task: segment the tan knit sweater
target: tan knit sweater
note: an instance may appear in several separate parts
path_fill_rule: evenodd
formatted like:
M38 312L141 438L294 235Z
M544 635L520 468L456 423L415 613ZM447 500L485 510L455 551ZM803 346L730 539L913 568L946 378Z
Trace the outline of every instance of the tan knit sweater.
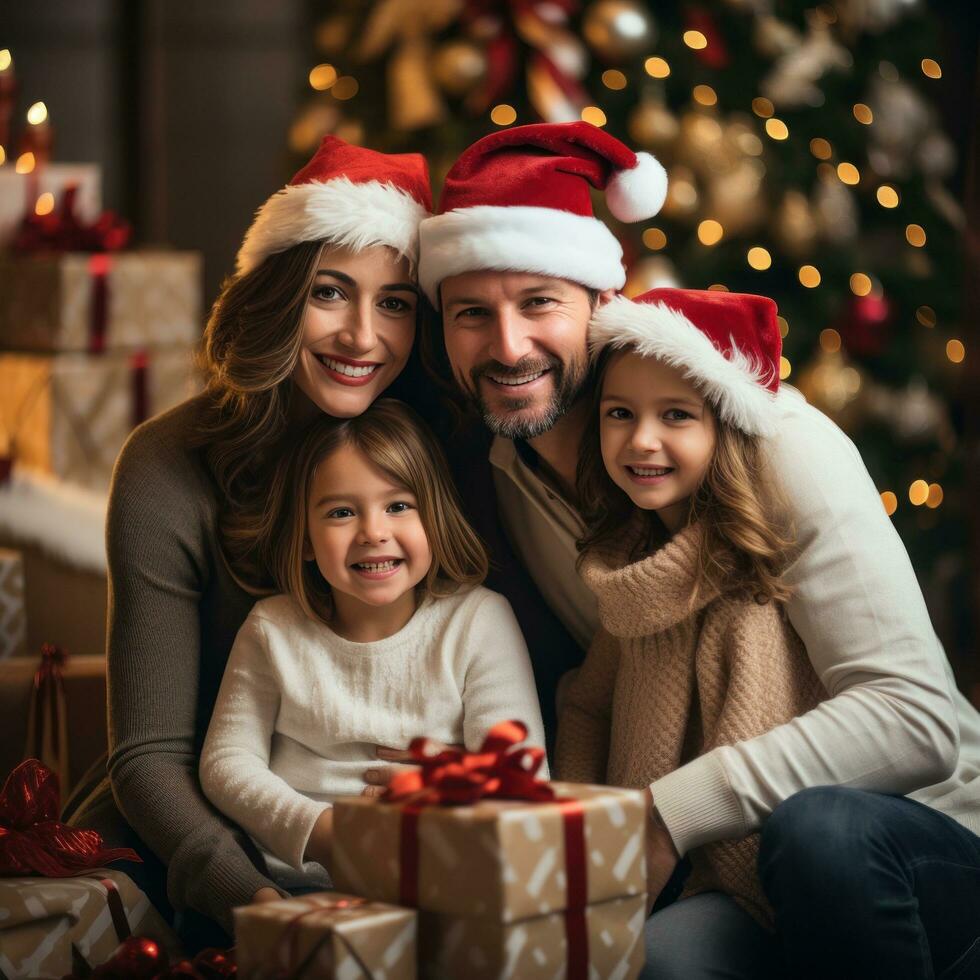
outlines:
M556 768L561 779L642 788L712 749L760 735L815 707L826 695L801 643L778 605L704 590L691 606L701 531L698 525L685 529L649 557L630 563L641 533L635 524L617 549L587 554L580 573L597 597L602 627L576 680L569 686L559 726ZM716 889L732 895L763 923L772 921L756 872L758 833L740 839L708 842L690 852L693 869L683 895Z

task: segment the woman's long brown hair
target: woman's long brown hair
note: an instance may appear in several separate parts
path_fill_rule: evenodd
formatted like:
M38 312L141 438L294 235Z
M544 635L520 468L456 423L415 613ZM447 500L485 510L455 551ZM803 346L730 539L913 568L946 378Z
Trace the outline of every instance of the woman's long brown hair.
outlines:
M698 582L692 600L707 586L727 595L736 592L749 595L760 601L785 601L791 594L781 577L795 554L795 543L782 493L759 440L726 423L709 403L715 419L716 445L707 471L692 499L689 523L699 522L702 528ZM588 550L614 546L638 511L628 495L608 475L601 456L599 406L604 378L613 357L637 353L629 348L613 350L607 348L599 355L591 410L581 444L577 476L577 490L586 531L577 543L582 556ZM664 540L666 536L654 513L649 513L649 541Z

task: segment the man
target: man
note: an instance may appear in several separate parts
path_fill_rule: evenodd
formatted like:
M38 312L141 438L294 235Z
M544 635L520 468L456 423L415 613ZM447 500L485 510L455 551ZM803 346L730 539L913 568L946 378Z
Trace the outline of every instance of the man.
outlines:
M787 399L778 430L767 446L791 502L801 554L785 576L794 593L786 608L830 699L793 723L789 750L768 773L738 773L744 787L760 787L744 822L763 831L760 874L776 911L784 954L794 976L980 976L980 920L966 910L980 908L980 717L958 692L928 617L910 562L855 448L833 424L800 400ZM587 323L593 309L624 284L620 248L611 234L592 214L588 185L604 189L610 210L623 220L642 220L658 210L665 191L662 169L596 128L576 123L522 127L493 134L468 149L448 174L439 214L421 224L420 283L442 315L444 350L433 350L493 438L480 440L471 429L452 451L463 496L499 567L488 583L511 598L532 652L546 725L553 721L559 672L578 662L597 624L594 600L575 575L576 539L581 531L574 489L578 447L585 420L588 384ZM761 976L776 969L774 943L734 902L719 905L708 895L685 900L656 913L647 924L648 968L657 977L733 976ZM685 819L663 826L652 809L649 854L652 892L659 893L676 865L675 838L692 847L711 836L710 802L693 799L668 808Z

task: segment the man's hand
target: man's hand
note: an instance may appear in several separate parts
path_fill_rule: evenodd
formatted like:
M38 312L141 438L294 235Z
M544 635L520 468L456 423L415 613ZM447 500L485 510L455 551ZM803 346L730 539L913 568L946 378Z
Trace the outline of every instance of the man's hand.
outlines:
M256 891L251 900L251 904L257 904L279 900L283 897L275 888L269 887L262 887Z
M648 915L679 861L679 855L667 830L656 809L649 786L645 792L647 801L646 855L647 867Z
M375 797L382 795L395 774L399 771L398 764L414 764L416 760L407 749L398 749L382 746L376 746L376 755L378 759L389 764L370 768L364 771L364 781L367 785L361 793L366 796ZM435 752L441 751L447 748L466 749L461 745L446 746L440 743L432 742Z

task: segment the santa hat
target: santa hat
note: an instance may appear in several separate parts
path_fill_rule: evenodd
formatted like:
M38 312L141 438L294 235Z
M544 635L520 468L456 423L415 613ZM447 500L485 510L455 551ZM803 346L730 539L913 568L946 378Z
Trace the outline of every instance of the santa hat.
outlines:
M632 300L618 296L597 310L590 324L590 344L594 353L606 347L635 349L642 356L655 358L680 369L697 385L724 421L752 435L771 434L774 424L773 403L778 392L781 338L776 319L777 304L767 297L718 291L691 290L667 287L654 289Z
M633 152L616 138L586 122L525 125L492 133L467 149L448 172L438 214L421 223L420 285L437 307L439 285L446 277L477 270L523 271L570 280L593 289L620 288L625 282L621 246L610 230L593 215L590 187L605 190L608 209L620 220L632 222L648 219L660 210L666 194L667 179L663 167L650 154Z
M293 178L288 185L271 196L257 212L238 253L236 271L240 276L257 267L268 255L280 252L300 243L322 240L357 251L379 244L389 246L415 263L418 255L418 225L431 212L432 203L427 164L420 154L386 154L348 144L334 136L325 136L313 158Z

